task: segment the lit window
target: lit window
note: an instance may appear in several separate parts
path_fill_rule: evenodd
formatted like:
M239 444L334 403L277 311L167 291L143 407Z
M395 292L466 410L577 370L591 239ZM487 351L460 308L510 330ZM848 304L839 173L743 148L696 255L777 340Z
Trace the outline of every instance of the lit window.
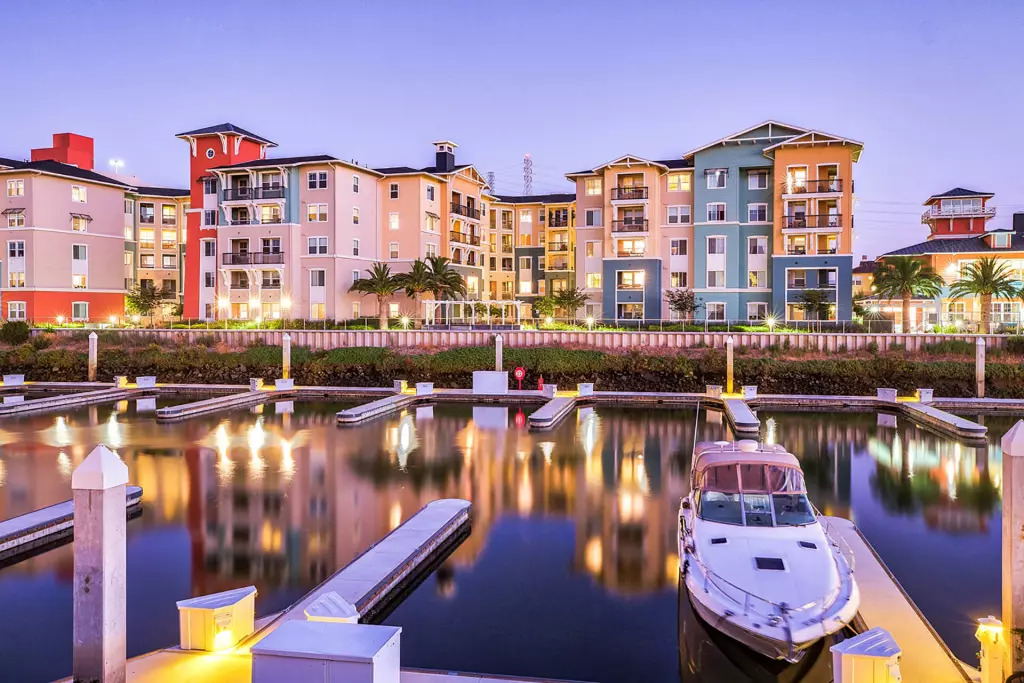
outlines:
M589 196L602 195L602 178L587 178L585 181L585 194Z
M72 287L75 289L83 289L87 288L87 280L86 275L82 274L73 274L72 279Z
M586 257L600 257L601 253L601 242L597 241L587 241L585 244L585 253Z
M162 230L161 237L161 249L172 249L176 246L177 240L177 234L175 230L171 229L172 230Z
M533 213L530 209L521 209L519 212L519 217L520 223L532 223L532 219Z
M162 215L162 225L175 225L177 221L177 207L174 205L161 205Z
M134 258L133 252L126 251L124 254L124 265L128 267L132 267Z
M687 241L684 239L672 239L670 242L670 255L677 256L683 256L687 255Z
M88 225L90 219L83 215L72 215L72 230L80 232L86 232Z
M587 288L601 288L602 277L600 273L587 273L586 278L586 284Z
M310 222L327 222L328 218L328 205L325 203L320 203L316 204L307 204L307 220Z
M532 283L529 281L525 281L521 280L519 283L519 293L524 295L532 293Z
M668 191L691 191L691 175L688 173L675 173L668 175Z
M352 220L353 224L359 224L360 213L358 207L353 207L352 212Z
M683 271L675 271L670 273L670 281L671 287L687 287L687 273Z
M388 219L389 221L389 230L399 230L399 214L396 212L389 213Z
M325 317L325 303L311 303L310 308L310 319L317 320L323 320Z
M395 318L399 317L400 313L400 308L398 303L390 302L388 309L388 316L391 318Z
M522 271L527 271L532 269L532 257L520 257L519 262L521 272Z
M8 287L13 288L21 288L25 287L25 273L22 271L9 271L8 276Z
M748 272L748 288L767 288L767 278L766 271L752 270Z
M353 318L360 318L360 302L352 302L351 310Z
M467 292L469 294L477 294L479 287L479 278L475 276L470 276L466 278Z
M726 188L728 169L707 169L705 173L707 189L721 189Z
M79 203L87 203L87 187L81 186L73 185L71 189L72 202Z
M7 224L9 228L20 228L25 226L25 213L23 209L10 209L6 211Z

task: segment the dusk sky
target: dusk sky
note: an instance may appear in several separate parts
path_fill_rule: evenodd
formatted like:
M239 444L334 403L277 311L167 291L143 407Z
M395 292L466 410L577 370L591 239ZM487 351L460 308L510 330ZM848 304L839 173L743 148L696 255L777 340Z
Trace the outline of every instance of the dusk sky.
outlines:
M861 140L866 146L856 170L856 258L922 240L927 234L919 219L925 197L957 185L995 193L999 215L989 226L1009 226L1012 211L1024 209L1024 186L1018 166L1024 155L1024 3L1018 2L654 2L327 2L237 1L119 2L40 0L4 8L5 106L0 109L0 156L26 158L30 148L49 146L51 133L69 131L95 137L97 168L104 169L111 157L125 160L125 170L152 184L185 187L188 147L172 136L184 130L229 121L280 143L273 155L327 153L373 166L432 164L431 140L446 138L458 141L457 159L496 173L498 193L521 193L523 154L534 159L534 192L572 191L563 174L629 153L665 159L770 118Z

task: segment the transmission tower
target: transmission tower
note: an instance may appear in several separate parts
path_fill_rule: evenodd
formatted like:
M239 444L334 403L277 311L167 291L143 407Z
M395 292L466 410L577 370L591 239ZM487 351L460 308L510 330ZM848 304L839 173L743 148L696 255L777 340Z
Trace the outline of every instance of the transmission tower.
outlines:
M525 154L523 161L523 182L524 180L523 191L523 195L532 195L533 163L530 154Z
M495 171L487 171L487 183L492 193L495 192Z

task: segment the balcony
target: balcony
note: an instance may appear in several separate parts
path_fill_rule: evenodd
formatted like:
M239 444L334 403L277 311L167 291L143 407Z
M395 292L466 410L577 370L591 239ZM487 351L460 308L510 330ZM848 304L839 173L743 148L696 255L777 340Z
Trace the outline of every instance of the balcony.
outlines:
M793 180L783 183L783 194L835 193L842 192L843 180L836 178L816 180Z
M618 290L642 290L644 286L642 283L629 283L619 282L616 286Z
M473 246L480 246L480 236L456 231L450 231L450 240L456 242Z
M548 242L548 252L569 252L569 244L566 242Z
M225 187L223 199L225 201L247 201L252 199L254 195L253 188L246 186L242 187L226 188Z
M641 258L645 257L645 251L629 250L618 250L616 253L619 258Z
M473 219L478 220L480 219L480 210L466 205L459 204L455 202L451 202L451 212L463 216Z
M568 217L564 216L553 216L549 218L548 225L549 228L560 228L569 227L569 222Z
M807 248L804 246L788 246L785 252L789 255L807 255Z
M627 218L622 220L612 220L612 232L619 232L628 233L637 232L648 232L648 219L631 218Z
M546 271L569 271L569 263L567 259L560 259L551 262L547 267Z
M969 206L949 207L933 206L927 209L922 215L922 223L927 223L936 219L963 218L972 218L976 217L985 218L990 218L996 215L996 206L990 206L975 207Z
M284 264L284 252L230 252L222 254L222 265L263 265Z
M819 215L805 215L783 216L783 229L835 228L842 228L842 216L837 214L821 214Z
M230 282L230 290L248 290L249 286L248 282Z
M255 188L254 193L254 197L257 199L283 199L285 196L285 187L278 185L269 185Z
M228 224L232 226L257 225L264 224L280 224L284 222L284 219L280 216L267 216L269 217L255 218L242 217L240 218L232 218L228 220Z
M648 187L644 186L635 186L631 187L611 187L611 201L630 200L648 200Z
M152 215L140 215L139 220L139 224L154 224L156 218Z

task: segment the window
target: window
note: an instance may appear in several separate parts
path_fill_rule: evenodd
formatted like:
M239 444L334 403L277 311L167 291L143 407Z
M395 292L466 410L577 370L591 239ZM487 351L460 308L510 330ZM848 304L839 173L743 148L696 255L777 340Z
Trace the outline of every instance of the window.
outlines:
M521 209L519 213L519 217L520 223L528 223L532 224L532 218L533 212L529 209Z
M667 220L668 224L687 224L691 222L691 213L689 205L680 205L678 206L671 206L667 207Z
M683 239L672 239L670 242L670 255L675 256L683 256L687 255L687 240Z
M203 181L204 194L208 194L212 195L217 193L217 182L216 178L205 178Z
M130 267L133 265L134 257L133 252L126 251L124 254L124 264L126 267Z
M139 268L155 268L155 254L139 254Z
M134 215L135 205L135 199L124 199L124 213L127 215Z
M132 241L135 239L134 235L134 231L133 227L129 226L125 226L124 231L124 236L126 241Z
M162 291L166 293L173 293L177 292L177 284L176 280L172 279L163 279L161 287Z
M706 318L709 320L714 320L721 321L725 320L725 303L717 302L706 303Z
M688 173L675 173L668 175L668 191L691 191L691 175Z
M72 321L87 321L89 317L89 306L88 302L72 302Z
M520 257L519 261L519 265L520 271L527 271L532 270L532 257Z
M315 204L307 204L307 218L309 222L327 222L328 208L326 203L319 203Z
M72 225L72 230L80 232L85 232L88 226L89 218L83 215L73 214L71 219Z
M352 318L360 318L360 302L352 302L351 310L351 314Z
M394 200L399 198L399 185L396 181L389 184L389 197Z
M209 159L213 159L215 155L215 151L212 147L207 149L205 153L207 158Z
M322 269L314 269L310 271L310 287L325 287L326 277L326 271Z
M26 302L18 302L12 301L8 302L7 313L8 320L26 320Z
M767 237L761 236L753 237L748 238L748 254L753 255L765 255L767 252Z
M713 236L707 238L707 254L726 254L726 238L723 236Z
M642 289L644 285L644 271L617 271L617 285L618 289Z
M359 270L353 270L352 273L352 283L354 283L361 279L361 274Z
M207 239L209 240L203 240L203 256L208 257L216 257L216 244L215 240Z
M601 273L595 273L586 273L586 284L587 288L601 288L602 278Z
M325 317L325 303L311 303L310 308L310 319L315 320L323 320Z
M724 222L726 219L726 203L709 203L707 206L707 222Z
M328 175L327 171L312 171L307 173L307 186L309 190L322 189L327 189ZM353 191L358 192L358 178L354 176L353 179Z
M261 246L263 254L269 254L271 253L276 254L281 253L281 238L274 237L276 238L263 238L261 241Z
M763 190L768 188L768 171L750 171L748 175L748 190Z
M728 169L708 169L705 171L706 183L707 189L721 189L726 188L726 182L728 173Z
M767 222L767 203L751 203L747 205L748 211L748 222Z
M426 185L426 199L429 201L435 201L435 185Z
M399 215L397 212L389 213L388 219L389 223L389 230L399 230Z
M360 244L359 239L352 239L352 248L353 256L359 256L359 252Z
M87 276L84 274L72 274L72 287L75 289L87 289Z
M356 175L352 175L352 193L359 193L359 177Z
M24 210L18 209L10 209L6 212L7 224L8 228L20 228L25 226L25 214Z
M389 258L394 259L399 259L399 246L397 242L390 242L389 245Z
M747 305L747 321L760 321L766 319L768 314L768 304L764 302L749 302Z
M687 287L687 273L684 271L674 271L670 273L670 279L671 287Z
M469 276L466 278L467 292L469 294L478 294L479 286L479 278L476 276Z
M588 196L596 196L602 194L602 178L588 178L584 180L585 188L585 194Z
M24 180L22 179L7 180L7 197L17 197L24 196Z
M162 257L162 269L177 269L177 259L175 255L168 254L164 254Z
M25 273L22 271L8 271L8 287L13 288L21 288L25 287Z
M216 286L215 272L204 272L204 287L208 288L212 288Z
M327 237L312 237L308 238L308 254L313 255L323 255L327 254Z
M426 212L426 230L429 232L436 232L439 230L440 222L440 218L436 215L432 213Z
M81 186L73 185L71 189L72 202L79 203L87 203L87 187Z
M139 223L151 224L154 223L155 217L155 206L151 203L139 203Z
M587 241L585 244L585 253L586 257L600 257L601 253L601 241Z
M585 226L602 226L602 209L585 209Z
M25 242L21 239L16 241L10 241L7 243L8 249L8 258L23 258L25 255Z
M427 243L425 246L425 253L426 257L436 257L438 252L437 251L437 245L432 243Z
M358 207L353 207L352 212L352 222L355 226L359 224L360 215L360 211Z
M72 247L72 260L84 261L88 259L87 251L87 245L79 244L73 244Z
M707 288L721 288L726 286L725 281L725 270L709 270L707 273Z
M177 232L173 229L168 230L164 229L161 234L161 249L172 249L176 246L177 240Z
M1006 248L1010 246L1010 235L1009 231L1004 233L993 233L993 248Z
M204 210L203 215L204 221L204 225L209 226L216 226L218 221L218 213L215 209L213 210Z
M766 271L760 270L750 270L748 273L748 288L768 288L767 274Z
M177 209L175 205L161 205L162 215L162 225L175 225L177 221Z
M280 289L281 284L279 272L275 270L266 270L262 272L262 287L273 289Z
M788 272L787 288L802 288L806 287L806 271L802 270L794 270Z

